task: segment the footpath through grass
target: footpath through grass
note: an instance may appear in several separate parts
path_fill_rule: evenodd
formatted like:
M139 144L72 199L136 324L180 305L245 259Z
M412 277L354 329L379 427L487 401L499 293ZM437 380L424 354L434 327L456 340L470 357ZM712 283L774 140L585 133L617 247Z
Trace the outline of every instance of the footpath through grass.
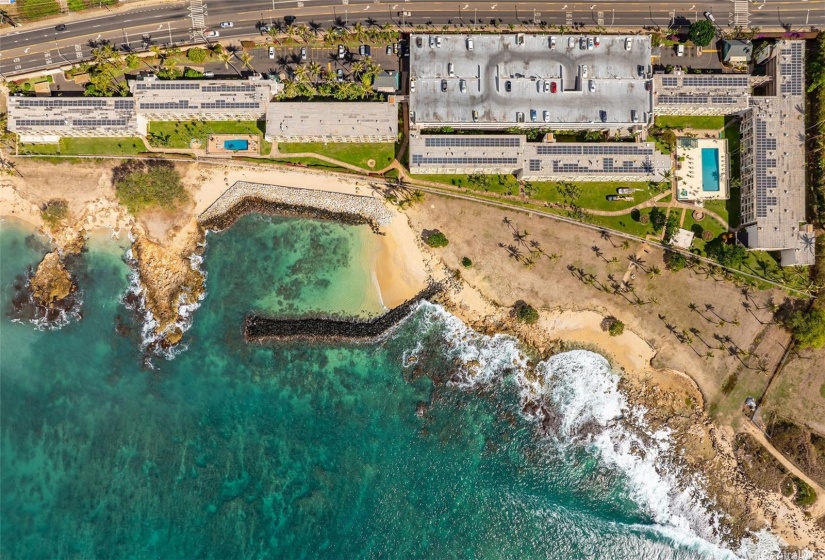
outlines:
M312 153L325 156L369 170L380 170L391 164L395 156L395 143L318 143L278 143L278 150L282 153ZM367 165L370 160L374 161L374 167Z
M116 138L61 138L58 144L20 144L18 153L25 155L136 155L147 151L142 140L130 137L120 137Z

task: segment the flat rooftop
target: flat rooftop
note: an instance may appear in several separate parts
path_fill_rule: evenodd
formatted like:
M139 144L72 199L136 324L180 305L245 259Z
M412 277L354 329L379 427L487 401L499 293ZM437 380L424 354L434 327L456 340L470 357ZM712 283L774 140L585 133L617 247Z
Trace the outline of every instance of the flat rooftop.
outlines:
M655 74L654 79L654 112L658 115L725 115L747 110L750 93L750 76L740 74Z
M398 109L396 103L380 102L271 102L266 115L266 137L271 140L282 141L327 141L396 142L398 132Z
M155 78L136 79L128 83L135 100L135 107L138 114L179 116L184 115L198 116L208 119L215 115L248 114L257 114L264 115L269 100L277 86L274 82L266 80L159 80Z
M590 143L546 142L528 142L525 135L446 135L412 134L410 138L410 168L413 173L431 174L518 173L521 178L535 180L601 181L605 180L628 181L661 180L670 167L670 158L656 151L654 143L594 142Z
M439 35L442 47L430 46L430 35L412 35L410 47L410 74L414 84L410 94L410 112L417 127L460 126L467 128L502 128L514 125L574 128L621 128L645 123L652 111L652 92L646 90L645 85L650 68L651 45L649 36L599 36L600 45L589 50L581 48L582 35L504 34L500 35ZM544 92L544 80L555 84L556 93ZM536 123L531 120L531 111L536 111ZM636 111L637 124L633 122L632 111ZM550 48L551 36L555 41L555 49ZM473 50L468 49L470 37L473 44ZM477 122L473 118L473 111L477 111ZM630 50L626 48L628 38Z
M10 96L8 100L8 127L10 131L24 135L52 134L60 136L131 136L137 133L136 118L133 99L121 97L28 97Z

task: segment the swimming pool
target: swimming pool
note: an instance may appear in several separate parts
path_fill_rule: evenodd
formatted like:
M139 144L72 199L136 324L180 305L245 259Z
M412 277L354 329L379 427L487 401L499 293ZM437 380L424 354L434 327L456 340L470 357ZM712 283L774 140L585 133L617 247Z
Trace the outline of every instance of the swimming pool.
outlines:
M719 156L719 148L702 148L702 190L708 192L720 191Z
M248 150L248 140L236 139L230 140L224 140L224 149L234 151L244 151Z

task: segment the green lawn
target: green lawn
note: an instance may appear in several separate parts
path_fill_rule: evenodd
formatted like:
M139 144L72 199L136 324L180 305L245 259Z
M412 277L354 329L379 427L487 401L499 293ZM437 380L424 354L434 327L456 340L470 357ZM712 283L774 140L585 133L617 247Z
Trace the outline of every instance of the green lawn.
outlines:
M154 147L183 148L190 148L190 142L193 138L201 141L201 147L205 148L208 136L212 134L259 134L262 138L266 128L264 120L258 121L160 121L150 122L148 131L150 136L150 142ZM268 153L272 143L261 141L261 149L264 154Z
M355 173L352 171L315 158L307 157L299 157L269 158L260 158L238 157L237 160L258 163L284 165L292 163L301 165L309 168L320 169L344 173Z
M69 11L79 11L95 7L105 6L109 6L117 4L118 0L68 0L67 4Z
M675 128L712 129L720 129L724 127L725 123L725 116L660 116L655 118L655 126L662 128Z
M58 144L20 144L20 154L55 155L135 155L146 151L144 143L138 138L124 137L126 138L62 138Z
M686 214L682 228L693 232L695 236L692 247L699 250L704 257L705 253L705 243L702 237L705 230L711 231L715 238L726 231L720 222L708 215L705 216L702 220L697 222L692 215L692 211L688 210Z
M624 210L648 200L657 193L649 189L647 183L638 182L634 183L614 182L580 182L575 184L581 194L575 199L575 203L582 208L596 210ZM541 183L536 181L531 185L538 190L529 197L536 200L562 204L569 204L557 187L557 183L549 182ZM610 201L606 199L607 195L614 195L618 187L625 187L637 189L633 194L633 201Z
M619 216L591 216L589 223L610 229L638 236L643 238L649 234L654 234L649 224L643 224L633 219L630 213Z
M60 7L57 0L18 0L17 5L18 12L26 19L36 19L60 13Z
M278 143L278 150L282 153L312 153L322 155L369 170L381 170L394 161L395 153L395 144L389 143ZM375 160L374 168L368 165L368 160Z

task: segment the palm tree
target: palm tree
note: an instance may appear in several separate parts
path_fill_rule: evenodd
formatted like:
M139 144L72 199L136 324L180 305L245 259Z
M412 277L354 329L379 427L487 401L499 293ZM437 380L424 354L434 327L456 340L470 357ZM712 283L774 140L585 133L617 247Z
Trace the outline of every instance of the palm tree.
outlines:
M308 67L300 65L293 71L294 80L299 83L304 83L307 79L309 74Z
M705 352L705 356L704 354L706 360L709 360L714 357L714 353L711 351L709 350Z
M621 245L622 249L625 250L629 249L630 245L630 243L628 240L624 240Z
M317 83L318 77L320 76L322 69L321 65L316 61L314 60L310 62L307 68L309 75L311 75L313 79L313 83Z
M233 54L224 50L218 53L217 57L220 61L224 63L225 69L228 69L231 64L231 61L233 57ZM234 65L233 68L234 70Z
M654 265L649 269L648 273L651 277L655 276L659 276L661 274L661 270L656 266Z
M247 51L243 51L239 57L242 64L242 68L245 67L253 71L255 71L251 64L251 60L255 57Z

